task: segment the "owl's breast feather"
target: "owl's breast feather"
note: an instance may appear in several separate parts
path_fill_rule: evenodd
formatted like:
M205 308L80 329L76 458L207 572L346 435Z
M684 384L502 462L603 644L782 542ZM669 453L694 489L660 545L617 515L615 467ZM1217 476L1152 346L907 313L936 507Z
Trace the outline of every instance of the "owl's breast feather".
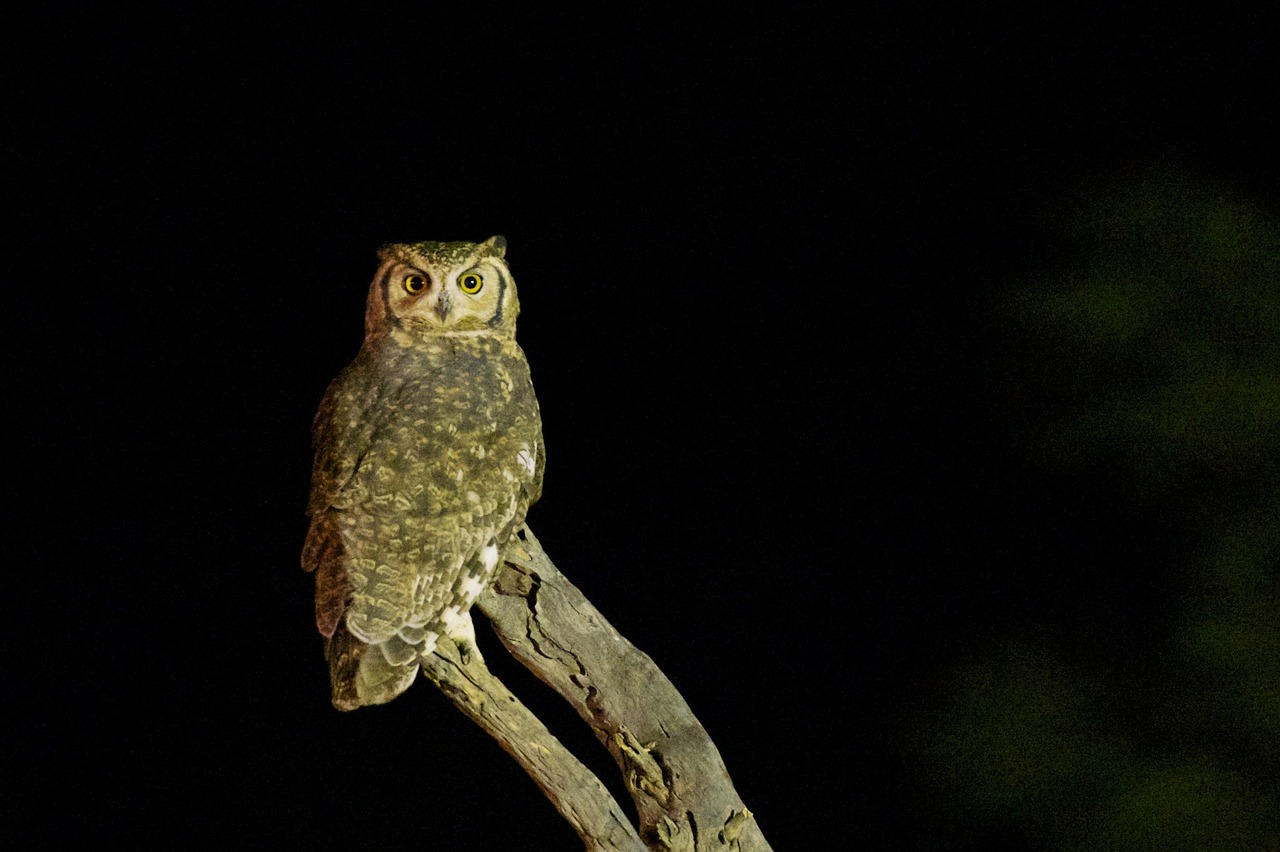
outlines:
M364 505L373 511L407 512L432 517L467 510L480 517L507 514L512 500L522 491L527 492L536 468L540 429L538 412L526 364L518 349L510 356L498 347L437 347L401 352L388 364L382 392L369 398L365 427L371 427L371 440L350 486L365 492Z

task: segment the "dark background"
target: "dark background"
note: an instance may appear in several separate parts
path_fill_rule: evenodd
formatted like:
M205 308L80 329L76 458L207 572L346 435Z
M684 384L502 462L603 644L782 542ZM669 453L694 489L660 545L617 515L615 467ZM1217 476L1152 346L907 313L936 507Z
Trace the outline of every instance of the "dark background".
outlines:
M1275 20L1220 8L1115 10L1111 4L788 4L755 13L639 8L535 13L473 5L466 11L328 13L299 3L128 10L106 5L18 12L4 58L8 467L17 503L7 511L7 703L18 708L5 759L23 791L4 802L18 837L55 843L83 834L153 846L198 837L326 848L576 849L576 838L509 759L423 681L390 706L341 715L332 709L305 576L297 569L310 467L309 422L326 384L359 348L366 289L381 242L506 236L523 303L520 332L542 406L548 456L545 496L529 520L559 567L675 681L720 748L738 789L777 850L826 848L847 838L873 848L990 848L996 830L940 818L906 746L935 682L1006 636L1069 637L1084 623L1121 622L1135 643L1164 592L1148 572L1179 539L1095 474L1045 473L1010 435L1028 403L1008 381L1009 342L990 308L1005 287L1058 261L1053 212L1076 192L1154 163L1173 163L1277 209ZM611 771L568 714L513 670L515 686L592 765ZM1125 561L1124 573L1080 566Z

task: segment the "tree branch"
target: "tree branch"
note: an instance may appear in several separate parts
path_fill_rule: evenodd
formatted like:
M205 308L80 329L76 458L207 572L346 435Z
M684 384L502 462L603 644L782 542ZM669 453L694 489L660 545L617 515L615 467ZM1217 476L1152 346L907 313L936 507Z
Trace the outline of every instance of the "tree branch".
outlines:
M588 852L642 852L645 848L628 818L601 782L556 739L528 708L518 701L475 655L464 663L453 641L441 636L435 652L423 660L422 672L465 714L501 744L504 749L517 760L581 837Z
M483 726L527 771L581 835L588 849L645 848L621 845L623 840L662 852L772 852L751 814L738 796L716 748L683 699L650 658L626 640L554 566L526 526L511 540L496 582L478 601L507 650L575 708L616 760L641 819L638 836L607 791L479 662L459 666L454 649L428 660L423 670L464 712Z

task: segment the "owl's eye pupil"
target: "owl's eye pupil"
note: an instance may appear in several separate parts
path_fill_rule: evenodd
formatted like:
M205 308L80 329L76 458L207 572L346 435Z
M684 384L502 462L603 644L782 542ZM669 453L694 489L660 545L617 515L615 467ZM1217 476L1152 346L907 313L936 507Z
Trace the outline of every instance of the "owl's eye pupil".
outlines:
M467 274L460 279L460 287L463 292L472 295L476 294L481 290L483 283L482 277L477 274Z
M410 295L416 295L422 292L426 286L426 281L424 277L420 275L409 275L404 278L403 283L404 288Z

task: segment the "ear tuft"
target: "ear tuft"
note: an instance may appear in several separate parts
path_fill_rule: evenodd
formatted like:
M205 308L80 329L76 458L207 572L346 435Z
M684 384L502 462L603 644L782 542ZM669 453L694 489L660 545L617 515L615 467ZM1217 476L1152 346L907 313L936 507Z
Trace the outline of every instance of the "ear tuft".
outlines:
M492 254L504 259L507 247L507 242L506 237L494 235L481 244L490 248Z

